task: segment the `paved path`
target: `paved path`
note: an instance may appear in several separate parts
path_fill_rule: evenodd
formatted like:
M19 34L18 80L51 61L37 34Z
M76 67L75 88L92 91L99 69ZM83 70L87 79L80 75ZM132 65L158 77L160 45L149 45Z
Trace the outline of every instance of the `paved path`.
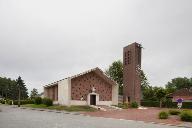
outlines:
M66 114L62 112L60 113L44 111L40 111L27 109L14 108L10 106L0 105L0 110L1 108L2 112L0 112L0 128L178 128L174 126L161 125L157 124L145 123L137 121L133 121L104 118L98 117L92 117L84 116L80 115Z
M169 124L180 125L184 123L180 120L179 116L169 116L169 118L165 120L159 119L158 117L158 113L161 111L168 111L168 109L161 108L149 108L147 109L123 109L119 111L120 110L112 111L105 111L89 112L84 112L85 116L86 115L97 117L102 117L111 118L122 119L131 120L140 121L151 122L164 123ZM192 127L192 122L191 125Z

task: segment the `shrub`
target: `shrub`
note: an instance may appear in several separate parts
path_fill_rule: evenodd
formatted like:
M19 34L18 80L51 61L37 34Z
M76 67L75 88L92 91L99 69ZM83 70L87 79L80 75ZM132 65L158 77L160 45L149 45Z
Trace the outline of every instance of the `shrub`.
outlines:
M183 121L192 122L192 112L190 111L183 111L180 115L181 120Z
M150 107L159 107L160 106L160 102L159 101L145 100L143 101L141 101L141 106Z
M5 104L9 104L9 101L11 100L6 99L5 102Z
M18 105L18 101L16 100L14 100L13 103L14 105Z
M12 100L8 100L7 103L7 104L12 105Z
M159 114L159 119L167 119L168 117L168 113L164 111L161 111Z
M183 102L182 104L182 108L192 109L192 102Z
M150 107L159 107L160 105L159 101L146 100L142 100L141 102L141 106ZM166 99L166 100L162 102L162 107L169 108L177 108L177 102L172 102L172 100L170 99ZM183 102L182 104L182 108L187 109L192 109L192 102Z
M169 110L169 114L172 115L179 115L181 112L178 110Z
M124 109L128 109L128 103L120 103L119 102L118 107Z
M20 105L29 104L34 104L34 101L32 100L21 100L20 103ZM14 105L18 105L18 100L14 100L13 103Z
M51 99L47 98L43 98L42 100L43 101L41 102L47 106L52 106L53 105L53 101Z
M0 100L0 103L5 104L5 100L1 99L3 100Z
M41 104L42 102L42 98L41 97L37 97L34 99L34 103L37 104Z
M130 106L132 107L130 108L138 108L138 103L136 102L132 102Z
M172 99L168 98L166 99L162 102L162 107L169 108L177 108L177 103L176 102L172 102Z
M22 105L27 104L34 104L34 101L29 99L27 100L22 100L21 103Z

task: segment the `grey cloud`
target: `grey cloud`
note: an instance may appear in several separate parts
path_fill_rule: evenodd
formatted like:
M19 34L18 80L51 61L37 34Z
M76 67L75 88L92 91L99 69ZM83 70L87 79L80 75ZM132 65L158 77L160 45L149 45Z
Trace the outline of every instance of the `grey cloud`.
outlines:
M122 59L122 48L127 45L135 41L140 43L144 46L143 55L142 67L149 79L152 86L163 86L171 79L178 76L182 76L192 77L192 54L191 50L192 44L192 15L191 0L186 0L182 1L178 0L163 0L159 1L149 0L105 0L107 1L99 0L75 0L67 1L35 0L31 1L25 0L13 1L6 1L0 0L0 67L1 75L17 79L18 74L22 76L30 90L34 87L42 91L42 85L52 82L97 66L104 70L115 60Z

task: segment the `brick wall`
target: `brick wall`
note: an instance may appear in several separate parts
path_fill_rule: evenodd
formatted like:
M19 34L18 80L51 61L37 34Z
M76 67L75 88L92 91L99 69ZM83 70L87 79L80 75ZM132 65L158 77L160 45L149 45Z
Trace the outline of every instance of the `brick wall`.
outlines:
M53 86L44 88L44 96L53 100L53 101L57 101L58 99L58 85Z
M84 75L78 77L71 80L71 99L74 100L80 100L82 96L84 100L87 100L87 96L90 92L91 94L92 87L95 87L96 89L96 93L100 94L99 95L99 100L102 101L112 101L112 85L104 81L101 77L97 75L93 72L91 72Z

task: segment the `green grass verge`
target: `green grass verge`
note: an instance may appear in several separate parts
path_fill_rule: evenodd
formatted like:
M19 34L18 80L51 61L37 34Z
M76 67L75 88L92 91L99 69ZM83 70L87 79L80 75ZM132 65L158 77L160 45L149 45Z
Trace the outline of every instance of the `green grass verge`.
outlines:
M62 111L63 110L71 112L77 112L81 111L90 112L96 111L97 110L93 108L88 106L61 106L57 105L51 106L47 106L43 104L35 105L37 104L27 104L25 105L21 105L24 107L39 108L46 109L57 110Z

